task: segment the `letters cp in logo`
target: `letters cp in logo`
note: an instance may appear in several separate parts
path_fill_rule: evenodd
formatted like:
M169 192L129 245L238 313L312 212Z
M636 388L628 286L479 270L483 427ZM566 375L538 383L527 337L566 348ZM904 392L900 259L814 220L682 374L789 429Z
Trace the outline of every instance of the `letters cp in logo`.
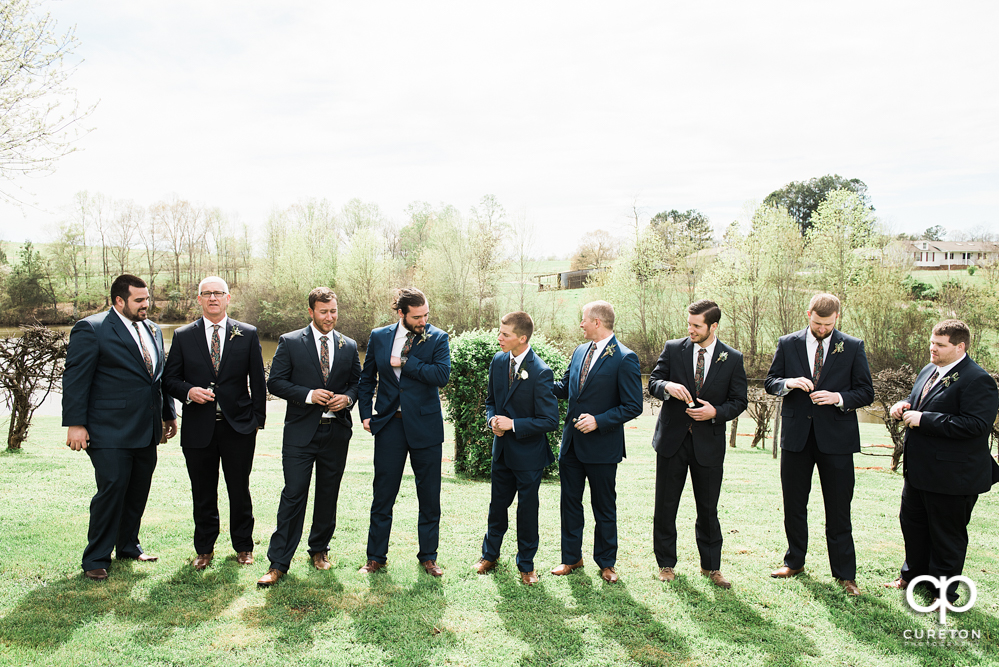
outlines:
M962 575L951 577L934 577L927 575L922 575L914 578L909 584L906 591L906 599L909 605L914 611L923 612L929 612L939 609L939 624L946 625L946 611L961 612L968 611L974 604L977 597L977 589L975 583L969 578ZM939 595L929 606L918 605L913 598L913 592L916 585L924 581L930 582L937 587ZM947 587L954 582L963 582L969 587L969 600L961 607L952 606L947 597Z

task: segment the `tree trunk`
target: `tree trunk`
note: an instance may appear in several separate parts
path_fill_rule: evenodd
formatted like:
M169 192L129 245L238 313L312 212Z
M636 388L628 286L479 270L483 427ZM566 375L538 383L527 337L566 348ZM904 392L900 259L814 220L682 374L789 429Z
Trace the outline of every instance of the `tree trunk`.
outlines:
M732 420L731 425L732 425L729 440L729 448L735 448L736 444L739 418L737 416Z

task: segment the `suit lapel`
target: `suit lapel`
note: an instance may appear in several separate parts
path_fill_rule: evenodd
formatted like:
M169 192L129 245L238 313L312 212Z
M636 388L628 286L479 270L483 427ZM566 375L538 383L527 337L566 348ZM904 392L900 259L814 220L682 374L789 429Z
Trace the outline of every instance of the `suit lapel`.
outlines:
M803 370L803 375L810 379L812 376L810 361L808 355L806 342L808 329L806 329L800 332L795 343L795 347L798 349L800 360Z
M346 354L341 354L345 348L340 348L341 334L333 330L329 335L330 352L332 356L332 360L329 373L326 384L327 386L331 385L335 376L340 372L342 367L346 361Z
M955 372L959 374L965 367L970 358L966 355L964 359L949 371L947 375L938 377L936 382L929 392L918 404L917 409L921 410L935 397L946 388L942 381L943 377L951 377ZM925 382L919 384L918 392L922 393L922 388Z
M317 351L315 335L311 326L307 326L304 330L301 338L302 344L305 348L305 355L309 358L317 376L321 383L322 379L321 364L318 351Z
M209 344L206 335L206 331L204 325L205 322L203 318L198 318L193 324L194 327L192 331L197 337L195 344L202 354L205 362L215 375L214 368L211 357Z
M592 366L588 371L586 381L580 391L581 394L590 384L590 378L594 376L603 363L604 358L612 355L607 352L611 345L615 345L615 348L610 349L616 349L616 338L612 335L603 350L598 356Z
M529 378L533 370L533 364L534 354L533 349L530 349L521 364L512 384L509 386L506 399L504 401L504 405L508 402L518 387L523 384L522 373L527 370ZM507 379L509 376L509 366L512 352L507 355L506 364L507 369L506 373Z
M394 370L391 365L392 348L393 348L395 337L398 331L398 327L402 327L401 320L396 325L387 327L382 335L384 336L384 350L379 353L381 357L379 367L388 369L388 371L383 379L398 385L400 378L396 377Z
M231 349L238 337L233 335L235 324L231 317L226 319L226 326L224 330L220 330L220 336L225 336L224 341L219 341L222 343L222 354L219 365L219 369L216 375L221 375L226 364L226 360L231 356Z
M115 332L130 351L132 356L144 372L148 375L146 365L141 353L134 339L117 313L113 313L109 311L107 316L111 321L112 330Z

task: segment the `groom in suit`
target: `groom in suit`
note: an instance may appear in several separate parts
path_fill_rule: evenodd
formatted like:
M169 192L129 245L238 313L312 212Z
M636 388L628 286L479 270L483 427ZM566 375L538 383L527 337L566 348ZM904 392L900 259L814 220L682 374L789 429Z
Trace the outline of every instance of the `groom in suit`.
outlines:
M491 473L491 499L481 557L474 567L478 574L484 574L495 567L508 525L508 510L516 494L518 499L517 518L518 553L517 564L523 584L532 585L538 581L534 560L539 544L539 490L545 467L555 461L546 435L557 428L559 416L558 404L553 393L553 372L528 345L534 329L533 319L525 312L520 311L506 314L501 320L498 337L501 351L496 353L490 365L486 405L487 424L494 434Z
M62 424L68 427L67 444L74 451L86 450L94 467L97 491L91 502L88 544L83 554L82 567L87 578L97 581L106 579L113 549L119 559L155 561L157 557L145 553L139 543L138 534L157 459L156 445L175 436L177 427L174 400L160 389L165 357L161 329L146 321L149 295L146 285L140 278L126 274L115 278L110 291L112 309L78 321L72 328L63 377Z
M335 528L338 495L347 459L352 424L350 410L356 400L361 367L355 341L334 330L338 317L337 295L328 287L318 287L310 292L308 312L312 322L304 329L281 336L272 364L268 384L271 394L287 400L282 456L285 484L280 500L275 530L271 538L268 553L271 568L257 583L261 586L271 586L287 572L301 538L308 502L308 494L314 466L316 477L316 487L312 526L308 542L311 561L315 569L328 570L332 567L327 556Z
M853 454L860 451L860 436L856 410L873 402L874 390L862 340L843 334L835 328L840 312L840 301L835 295L824 293L813 295L806 314L809 324L804 330L780 337L765 383L767 393L783 397L780 470L788 545L783 566L770 575L776 578L791 577L803 572L808 541L807 506L814 469L818 468L825 509L827 546L832 574L850 597L861 594L856 582L856 559L850 511L855 481Z
M560 400L568 399L568 411L563 431L559 461L561 488L561 564L550 571L555 576L565 575L583 566L582 549L584 521L583 496L585 484L589 480L591 505L595 522L593 557L604 580L613 583L619 579L615 570L617 553L616 486L617 465L625 456L624 423L639 416L643 409L642 382L639 362L636 354L617 340L613 333L614 311L609 302L595 301L584 306L580 326L588 342L578 346L562 379L554 384L554 394Z
M676 514L689 468L696 508L695 537L700 557L701 573L722 589L732 586L720 571L722 536L717 509L723 475L723 462L726 450L725 425L747 407L747 379L741 353L718 340L716 334L722 311L714 301L702 300L688 305L688 338L667 341L649 381L649 393L663 401L653 438L653 446L657 454L653 545L659 568L659 579L665 582L674 581L677 558Z
M429 324L429 306L424 294L416 288L399 289L393 308L399 318L396 323L373 330L370 335L358 388L358 410L365 430L374 434L374 478L366 564L358 571L364 574L375 573L386 566L394 505L408 455L414 473L419 507L417 560L429 575L438 577L444 574L436 562L439 537L442 447L444 434L439 388L445 386L450 376L450 352L447 333Z
M253 518L249 482L257 430L264 427L266 412L266 391L263 358L256 328L228 317L226 312L230 297L228 285L222 278L213 276L204 278L199 285L197 299L204 317L175 330L164 376L164 388L182 403L181 443L192 487L195 559L191 564L196 571L206 569L213 560L215 543L219 534L218 483L220 462L225 477L230 504L230 539L239 564L253 564Z
M970 329L961 320L946 320L934 326L930 340L930 363L919 373L910 396L891 407L891 417L904 421L907 428L903 449L904 483L901 498L900 521L905 544L905 561L896 580L885 585L890 588L904 589L918 576L953 577L962 573L969 540L967 527L979 494L987 492L999 479L999 468L990 453L989 436L999 408L999 391L993 378L966 354L972 340ZM947 596L952 603L958 599L956 582L948 587Z

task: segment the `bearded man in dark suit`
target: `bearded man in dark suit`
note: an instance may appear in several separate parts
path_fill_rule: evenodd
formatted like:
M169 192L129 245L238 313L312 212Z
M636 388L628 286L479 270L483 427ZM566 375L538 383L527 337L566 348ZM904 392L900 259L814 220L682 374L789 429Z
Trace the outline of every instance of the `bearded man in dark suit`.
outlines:
M139 542L138 533L157 459L156 446L177 434L176 414L173 399L160 389L165 357L161 330L146 320L149 296L146 284L139 278L126 274L115 278L110 291L112 309L78 321L71 331L63 381L63 425L68 427L67 444L74 451L86 450L94 467L98 491L91 501L88 543L83 555L82 568L87 578L97 581L106 579L113 549L119 559L154 561L158 558L144 552Z
M747 392L748 384L741 353L718 340L716 334L722 311L714 301L702 300L688 305L688 337L667 342L649 381L649 393L663 401L653 438L653 446L657 454L653 546L659 568L659 579L665 582L674 581L677 556L676 515L688 471L691 478L696 508L695 537L700 557L701 573L721 588L728 589L732 586L719 570L723 540L717 510L723 476L723 462L726 450L725 425L748 406Z

